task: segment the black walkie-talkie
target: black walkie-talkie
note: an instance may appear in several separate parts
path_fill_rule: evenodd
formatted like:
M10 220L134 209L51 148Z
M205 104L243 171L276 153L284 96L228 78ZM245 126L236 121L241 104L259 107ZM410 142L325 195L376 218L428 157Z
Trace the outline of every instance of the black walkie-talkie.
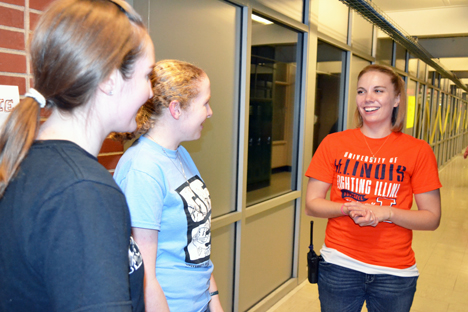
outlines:
M308 279L310 283L317 283L318 281L318 274L319 264L321 257L316 254L314 250L313 243L313 221L310 221L310 242L309 251L307 255L308 271Z

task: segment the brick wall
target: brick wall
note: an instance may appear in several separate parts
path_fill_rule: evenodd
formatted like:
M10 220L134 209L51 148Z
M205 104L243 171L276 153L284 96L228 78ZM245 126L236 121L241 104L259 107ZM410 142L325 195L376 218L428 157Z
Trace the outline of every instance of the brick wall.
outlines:
M31 67L27 60L26 47L31 34L42 12L51 1L49 0L0 0L0 85L15 85L19 87L20 95L24 95L29 88L33 86L31 71ZM123 146L119 143L106 138L98 157L99 162L107 168L112 173L114 169L123 152ZM42 119L46 118L45 111Z

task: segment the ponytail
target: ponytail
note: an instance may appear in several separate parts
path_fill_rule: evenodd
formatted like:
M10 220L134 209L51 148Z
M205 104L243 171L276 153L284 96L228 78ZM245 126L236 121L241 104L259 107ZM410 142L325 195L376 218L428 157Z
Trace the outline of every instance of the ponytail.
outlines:
M21 163L24 159L36 137L39 124L40 112L40 108L39 103L33 98L27 97L17 105L9 115L2 128L0 134L0 198L2 197L7 187L16 174Z
M114 70L118 69L124 79L129 79L134 75L136 61L145 53L146 38L148 34L141 18L131 6L123 0L61 0L52 2L47 10L42 14L36 27L30 45L31 61L34 85L40 92L30 89L25 99L18 104L9 115L0 133L0 198L2 198L10 182L15 176L21 163L26 156L37 135L39 126L40 108L46 105L61 112L71 112L76 108L89 102L93 99L100 84L108 78Z

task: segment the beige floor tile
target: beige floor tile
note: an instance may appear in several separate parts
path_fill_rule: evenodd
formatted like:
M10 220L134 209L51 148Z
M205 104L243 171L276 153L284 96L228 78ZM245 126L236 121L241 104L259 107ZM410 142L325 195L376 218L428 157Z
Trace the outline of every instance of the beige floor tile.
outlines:
M444 312L448 311L448 309L449 303L444 301L432 299L430 298L424 298L416 296L413 303L411 310L411 312Z
M454 290L447 299L448 302L450 302L450 304L453 304L464 305L466 308L465 312L466 311L468 310L468 298L467 293L466 291L462 291L462 292Z
M468 306L465 304L450 303L448 308L447 312L464 312L468 311Z
M458 292L465 292L465 294L468 293L468 276L465 272L465 274L461 273L462 274L458 275L455 285L454 290ZM468 311L468 306L467 309Z
M428 289L438 288L442 288L450 290L454 290L454 287L457 280L457 276L453 274L442 275L428 270L420 274L417 285L418 290L423 288Z

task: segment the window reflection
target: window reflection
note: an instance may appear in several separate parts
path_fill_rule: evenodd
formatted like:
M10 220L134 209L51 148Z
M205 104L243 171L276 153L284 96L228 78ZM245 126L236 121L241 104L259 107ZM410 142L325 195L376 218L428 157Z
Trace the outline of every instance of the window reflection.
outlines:
M247 184L247 205L251 205L292 190L292 173L294 169L292 161L294 113L296 76L296 61L298 33L276 23L267 25L252 21L251 75L250 80L249 125Z
M343 129L339 118L340 104L343 100L339 97L343 94L342 81L342 68L345 55L344 51L324 42L318 41L317 64L316 88L315 111L314 133L313 150L314 153L323 139L329 134Z

